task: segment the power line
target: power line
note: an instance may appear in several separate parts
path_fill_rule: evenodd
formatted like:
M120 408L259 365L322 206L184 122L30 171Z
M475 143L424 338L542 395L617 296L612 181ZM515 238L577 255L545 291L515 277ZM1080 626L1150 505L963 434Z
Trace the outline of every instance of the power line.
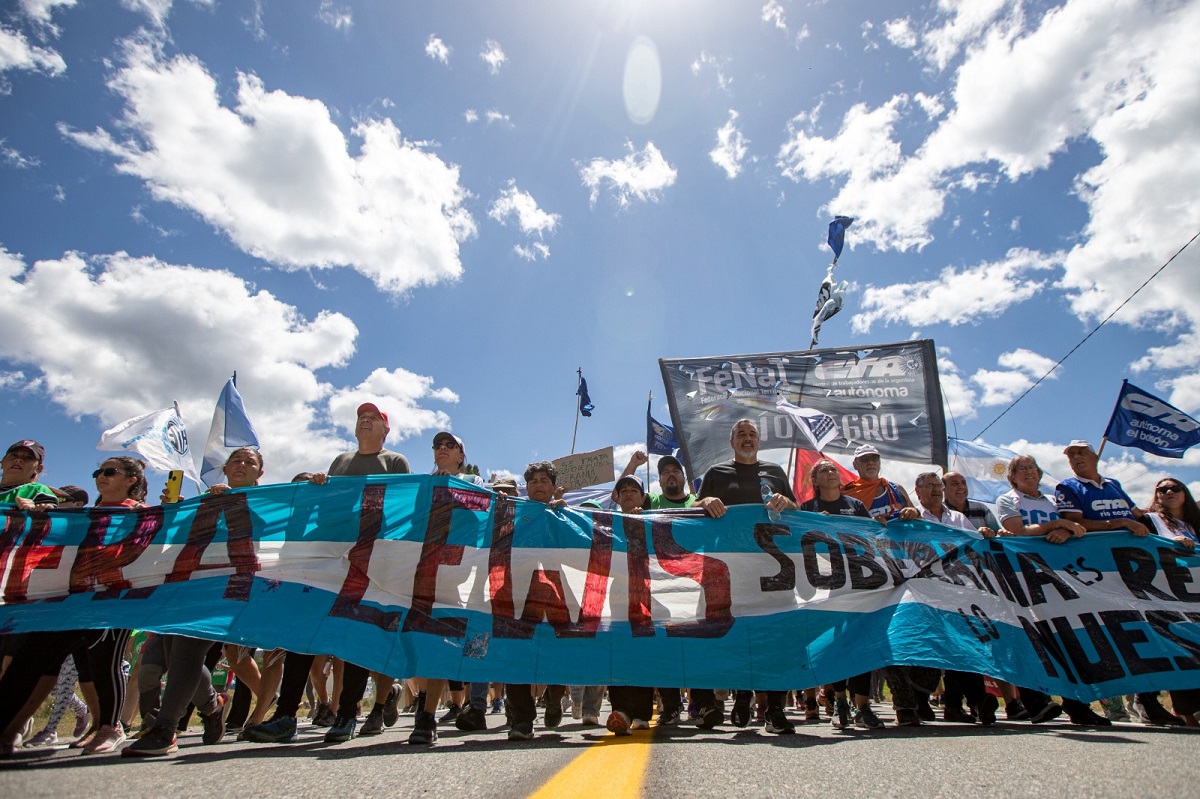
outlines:
M1200 230L1151 275L1131 294L1069 351L1063 356L1043 375L1022 393L982 430L974 438L979 438L1023 399L1027 395L1054 372L1058 367L1110 320L1143 289L1195 241L1200 235Z

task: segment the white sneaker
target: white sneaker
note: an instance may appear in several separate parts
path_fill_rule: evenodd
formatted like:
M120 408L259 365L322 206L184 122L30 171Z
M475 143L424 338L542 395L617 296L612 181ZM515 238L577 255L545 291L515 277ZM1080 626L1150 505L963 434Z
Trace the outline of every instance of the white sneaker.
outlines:
M633 719L629 726L630 730L647 730L651 727L647 721L639 719Z
M83 754L100 754L114 752L126 739L123 729L120 725L116 726L104 725L97 732L94 738L83 749Z

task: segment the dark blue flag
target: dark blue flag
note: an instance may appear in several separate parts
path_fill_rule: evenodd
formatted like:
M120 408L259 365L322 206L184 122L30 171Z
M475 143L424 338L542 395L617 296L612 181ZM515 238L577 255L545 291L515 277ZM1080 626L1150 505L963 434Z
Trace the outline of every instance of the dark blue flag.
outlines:
M854 218L843 216L838 216L829 224L828 239L828 243L834 254L834 262L840 257L844 244L844 238L845 230L853 223Z
M666 455L672 455L679 445L672 427L662 424L654 419L651 414L651 402L648 400L647 415L647 445L649 454Z
M1160 456L1181 459L1188 448L1200 442L1200 422L1160 399L1138 388L1124 380L1122 388L1105 434L1105 439L1121 446L1135 447Z
M592 403L589 396L586 380L580 375L579 386L576 393L579 397L579 411L582 416L587 417L592 416L591 412L595 407Z

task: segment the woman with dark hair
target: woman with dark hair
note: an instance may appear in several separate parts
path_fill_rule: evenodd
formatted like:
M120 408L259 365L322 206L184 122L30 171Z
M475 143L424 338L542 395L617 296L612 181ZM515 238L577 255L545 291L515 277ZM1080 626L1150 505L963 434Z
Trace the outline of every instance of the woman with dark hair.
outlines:
M124 668L124 654L131 631L107 629L32 633L0 680L0 754L11 752L26 720L37 710L53 688L65 658L72 656L77 667L81 689L93 711L91 728L70 746L89 754L113 752L126 740L120 717L125 698L127 675ZM143 461L127 456L115 456L105 460L93 473L98 495L95 507L129 509L144 507L147 488Z

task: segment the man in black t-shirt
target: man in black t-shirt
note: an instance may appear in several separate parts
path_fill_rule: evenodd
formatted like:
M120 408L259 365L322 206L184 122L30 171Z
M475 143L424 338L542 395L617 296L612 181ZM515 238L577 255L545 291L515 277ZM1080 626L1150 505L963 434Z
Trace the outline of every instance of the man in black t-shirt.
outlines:
M733 425L730 441L735 456L729 461L714 465L705 473L695 507L702 507L709 516L719 518L725 514L727 506L743 504L763 504L772 511L797 510L798 506L785 471L775 464L758 460L759 438L757 427L751 419L741 419ZM767 691L766 731L778 734L794 734L794 725L786 717L784 710L785 691ZM710 729L723 721L723 713L718 707L712 690L694 689L691 696L699 711L699 726ZM744 728L749 722L752 691L738 690L730 717L731 724Z

